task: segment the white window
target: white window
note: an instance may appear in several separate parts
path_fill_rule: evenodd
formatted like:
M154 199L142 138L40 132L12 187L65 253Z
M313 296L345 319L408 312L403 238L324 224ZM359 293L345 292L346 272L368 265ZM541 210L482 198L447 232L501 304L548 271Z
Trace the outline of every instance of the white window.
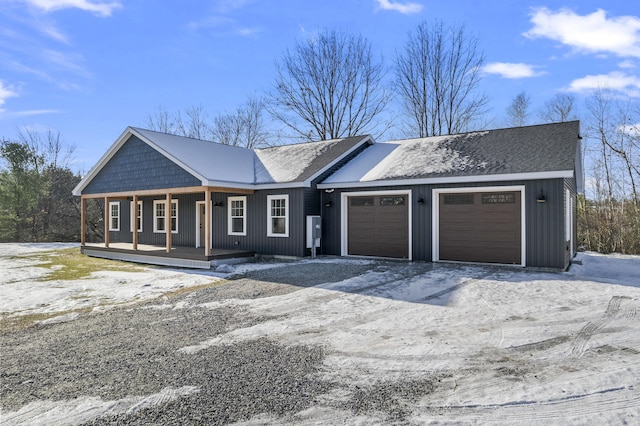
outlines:
M165 229L166 217L167 213L166 208L166 200L154 200L154 233L162 233L166 232ZM171 200L171 208L169 213L171 217L171 229L172 233L178 233L178 200L173 199L175 200Z
M238 197L228 197L228 235L246 235L246 196L240 196Z
M109 202L109 231L120 231L120 202L115 202Z
M289 237L289 210L288 195L271 195L267 197L268 220L267 227L267 235L273 237Z
M139 200L137 203L137 208L134 209L133 201L130 202L130 210L131 214L130 227L130 231L133 232L134 230L134 224L136 225L138 233L143 231L143 227L142 225L143 221L142 216L143 218L143 203Z

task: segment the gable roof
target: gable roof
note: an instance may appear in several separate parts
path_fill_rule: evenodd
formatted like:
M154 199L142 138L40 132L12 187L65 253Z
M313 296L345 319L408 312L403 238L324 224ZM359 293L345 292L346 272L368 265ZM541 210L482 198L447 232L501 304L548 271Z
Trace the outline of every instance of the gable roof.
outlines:
M454 182L487 181L563 177L573 177L575 172L579 190L582 188L582 177L578 121L473 132L461 134L375 143L335 173L323 181L319 188L379 186L398 184L420 184Z
M369 135L318 142L281 146L263 149L250 149L221 144L209 141L168 134L129 126L73 190L73 195L81 195L82 191L131 137L135 136L199 180L203 186L224 186L245 189L310 186L311 182L361 145L373 143Z

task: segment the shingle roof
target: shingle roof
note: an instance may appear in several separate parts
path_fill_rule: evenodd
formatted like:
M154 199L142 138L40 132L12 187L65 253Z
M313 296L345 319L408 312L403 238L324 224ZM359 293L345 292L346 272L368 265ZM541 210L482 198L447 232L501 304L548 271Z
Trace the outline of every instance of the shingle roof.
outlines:
M350 137L323 141L286 145L260 149L250 149L226 145L208 141L167 134L138 128L132 128L167 154L175 161L210 182L230 182L250 185L257 184L280 184L305 182L321 171L354 147L369 137L365 136Z
M202 181L202 185L213 186L231 186L241 188L252 188L256 185L308 186L310 181L339 161L353 149L362 144L370 143L370 136L360 136L317 142L280 146L262 149L251 149L231 146L203 140L168 134L129 126L94 167L76 187L73 192L78 195L129 138L133 134L194 176Z
M579 121L474 132L453 135L383 142L375 144L367 149L323 182L322 187L333 185L355 183L399 181L421 179L473 177L477 176L479 181L483 177L495 175L506 175L555 172L573 172L575 168L579 133Z
M363 141L368 136L356 136L317 142L313 142L291 145L287 145L255 150L256 157L255 180L256 184L306 181L325 169L333 161Z

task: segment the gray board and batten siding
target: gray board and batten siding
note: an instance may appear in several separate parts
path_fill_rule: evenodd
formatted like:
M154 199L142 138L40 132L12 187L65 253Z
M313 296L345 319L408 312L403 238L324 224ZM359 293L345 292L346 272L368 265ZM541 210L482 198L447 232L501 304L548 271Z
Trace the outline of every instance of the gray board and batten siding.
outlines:
M526 258L525 266L555 269L565 269L570 259L568 242L564 240L565 230L564 204L565 200L565 187L573 188L575 194L575 184L573 179L550 179L492 182L479 182L456 184L390 186L371 188L375 192L409 190L411 195L412 260L433 261L432 241L433 237L432 190L436 189L459 188L492 187L498 188L507 186L524 186L525 238L526 242L525 251ZM342 243L342 232L340 226L335 226L341 222L341 199L343 193L366 192L366 188L337 188L330 193L322 191L323 248L322 254L341 255ZM546 203L537 203L537 197L542 189L546 197ZM331 200L331 206L324 205Z
M305 188L292 188L290 189L277 189L256 191L252 194L212 193L212 248L253 251L262 254L302 257L309 254L305 246ZM196 247L197 202L204 202L204 193L194 193L192 194L176 194L171 197L178 200L178 232L172 234L172 242L174 246ZM267 196L287 194L289 205L289 237L267 237ZM139 234L139 244L161 245L165 244L165 233L153 231L153 200L166 200L162 196L146 197L138 197L143 204L143 230ZM246 196L246 235L228 235L228 219L229 197ZM110 242L132 242L132 234L130 230L131 215L130 206L133 198L125 200L113 200L120 203L120 231L110 231ZM314 214L321 208L318 204L313 211L307 214Z

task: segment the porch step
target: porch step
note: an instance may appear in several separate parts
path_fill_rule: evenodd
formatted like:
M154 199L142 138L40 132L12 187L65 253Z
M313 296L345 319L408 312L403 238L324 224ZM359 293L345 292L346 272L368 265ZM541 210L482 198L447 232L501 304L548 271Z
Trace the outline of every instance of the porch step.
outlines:
M163 257L131 253L125 253L112 251L98 250L93 250L89 248L85 248L81 251L86 255L94 257L131 262L155 265L199 269L210 269L212 265L211 265L210 261L189 259L172 257Z

